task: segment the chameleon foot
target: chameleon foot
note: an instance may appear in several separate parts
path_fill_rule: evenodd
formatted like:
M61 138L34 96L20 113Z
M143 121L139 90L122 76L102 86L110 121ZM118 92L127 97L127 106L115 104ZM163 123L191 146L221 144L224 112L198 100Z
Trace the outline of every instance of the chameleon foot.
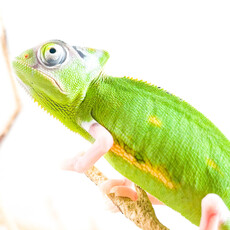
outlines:
M221 198L218 195L214 194L209 194L204 198L203 198L201 206L202 206L202 213L200 225L200 230L211 230L226 229L230 229L229 221L230 217L230 213L228 209Z
M132 189L132 182L125 178L123 179L111 179L101 184L100 187L101 191L106 194L114 193L117 196L125 197L129 198L134 201L136 201L138 197L136 191ZM163 204L162 202L161 202L151 195L148 194L148 196L152 204L156 205Z
M135 191L131 188L132 182L125 178L126 179L112 179L108 180L100 185L100 189L103 193L108 194L114 193L117 196L127 197L134 201L137 200L137 195Z

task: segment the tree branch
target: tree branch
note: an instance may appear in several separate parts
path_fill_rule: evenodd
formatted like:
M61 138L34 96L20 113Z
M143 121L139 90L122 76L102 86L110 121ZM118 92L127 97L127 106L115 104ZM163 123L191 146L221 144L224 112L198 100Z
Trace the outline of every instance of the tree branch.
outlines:
M0 41L2 49L2 53L3 57L4 57L8 72L12 87L13 88L14 96L16 102L16 106L15 111L14 111L2 132L0 134L0 143L9 131L14 121L20 110L20 101L16 90L15 81L14 83L11 67L7 48L7 44L6 33L3 24L2 19L0 14ZM2 197L0 197L0 226L9 230L16 230L18 229L16 225L13 220L11 215L4 204Z
M143 191L140 187L136 186L135 187L138 197L137 201L132 201L131 199L124 197L117 197L113 194L109 194L108 196L111 200L119 209L124 215L132 221L139 227L144 230L153 230L151 229L160 230L168 230L168 228L167 228L160 223L155 214L154 210L150 201L145 191ZM90 169L85 173L87 177L97 185L98 185L107 180L108 180L97 168L93 167Z

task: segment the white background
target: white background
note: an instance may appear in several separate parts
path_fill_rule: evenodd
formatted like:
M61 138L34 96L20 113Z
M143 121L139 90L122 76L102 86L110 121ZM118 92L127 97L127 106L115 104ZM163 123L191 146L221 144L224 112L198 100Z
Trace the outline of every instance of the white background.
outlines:
M228 1L133 1L102 1L67 1L5 1L0 3L0 8L7 32L11 59L25 50L49 39L60 39L74 45L105 49L112 55L105 68L105 72L114 76L129 76L147 81L162 87L185 100L202 112L220 128L226 136L230 137L229 83L230 67L230 6ZM59 163L67 157L82 151L87 147L86 142L79 136L69 131L58 122L45 113L18 87L23 107L21 112L11 132L0 148L0 178L1 202L13 220L24 229L36 229L35 225L41 229L129 229L137 229L134 225L119 214L114 214L104 210L104 202L99 191L85 176L70 172L59 171ZM188 222L165 207L158 207L157 212L163 223L172 229L197 229ZM10 115L14 104L10 98L11 92L5 76L0 76L1 95L0 120ZM102 159L99 163L100 169L104 171L111 177L118 177Z

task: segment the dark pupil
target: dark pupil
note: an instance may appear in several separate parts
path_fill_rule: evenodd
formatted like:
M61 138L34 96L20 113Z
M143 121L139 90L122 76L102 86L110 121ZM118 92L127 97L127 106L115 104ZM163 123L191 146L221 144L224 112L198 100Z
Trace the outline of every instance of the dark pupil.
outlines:
M52 54L56 53L56 49L55 48L51 48L50 51L51 55Z

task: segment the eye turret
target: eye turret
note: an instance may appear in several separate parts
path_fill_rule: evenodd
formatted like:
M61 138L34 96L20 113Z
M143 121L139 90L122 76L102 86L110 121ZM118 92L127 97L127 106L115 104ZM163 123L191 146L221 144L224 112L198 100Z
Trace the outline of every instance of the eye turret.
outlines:
M61 64L65 61L67 56L67 52L66 52L65 48L58 44L52 43L48 43L44 45L43 45L40 50L40 59L43 63L44 64L49 67L53 67Z

